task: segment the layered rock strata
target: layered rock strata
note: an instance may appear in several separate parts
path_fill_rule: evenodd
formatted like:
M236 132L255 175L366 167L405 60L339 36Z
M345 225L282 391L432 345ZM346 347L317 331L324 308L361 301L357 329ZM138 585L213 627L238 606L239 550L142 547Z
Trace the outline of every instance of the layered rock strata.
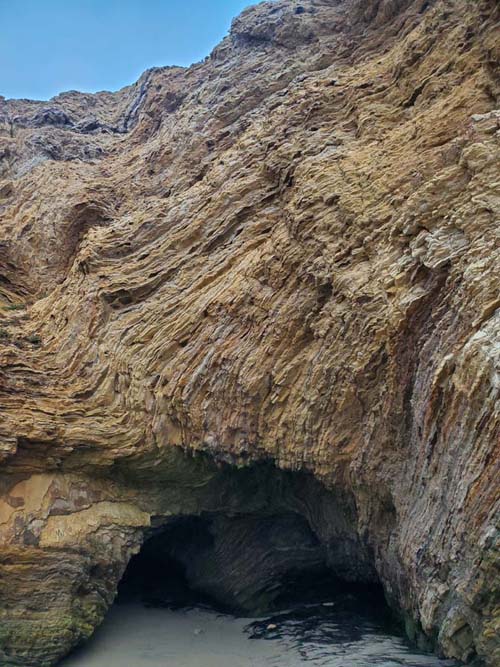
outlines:
M0 99L0 493L0 654L5 665L49 666L92 632L105 615L130 556L139 549L147 531L173 517L211 511L248 512L253 496L242 497L227 471L265 461L282 470L308 472L325 491L292 493L294 506L332 552L331 568L342 577L377 577L414 636L426 636L444 656L499 665L498 526L498 470L500 435L500 260L498 160L500 113L498 109L499 9L496 0L277 0L247 10L233 22L230 34L205 61L191 67L155 68L122 92L91 95L68 92L47 103Z

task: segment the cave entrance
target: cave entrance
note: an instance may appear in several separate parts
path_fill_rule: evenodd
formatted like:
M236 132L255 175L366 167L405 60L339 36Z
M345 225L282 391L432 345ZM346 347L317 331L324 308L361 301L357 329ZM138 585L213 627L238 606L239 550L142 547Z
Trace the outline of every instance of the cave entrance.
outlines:
M344 662L347 649L353 663L369 667L381 658L380 641L387 642L388 655L401 655L400 665L430 664L406 658L407 648L401 648L401 633L395 626L376 573L370 547L359 533L356 505L349 489L327 489L309 473L282 471L269 464L240 468L221 466L213 476L189 476L190 468L181 476L176 473L175 482L184 486L176 487L167 468L161 491L164 508L184 507L176 516L153 515L152 526L144 535L141 550L131 558L119 585L117 601L87 652L67 667L101 667L109 656L120 656L120 664L135 665L162 664L166 656L173 661L168 664L213 665L220 667L250 667L280 657L279 665L302 664L301 660L323 665L326 655ZM203 484L189 486L185 483L202 478Z
M331 602L340 596L364 599L362 603L385 607L381 588L375 583L349 583L339 578L329 563L329 551L311 528L307 520L296 512L285 511L268 515L208 513L197 516L184 516L171 519L148 534L140 552L131 559L118 589L118 603L138 601L150 606L175 609L192 606L209 606L238 615L262 615L300 605Z

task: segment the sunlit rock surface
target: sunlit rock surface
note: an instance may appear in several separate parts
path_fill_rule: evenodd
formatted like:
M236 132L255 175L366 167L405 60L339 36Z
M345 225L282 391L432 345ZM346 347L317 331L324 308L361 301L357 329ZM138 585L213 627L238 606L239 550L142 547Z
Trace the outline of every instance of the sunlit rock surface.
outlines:
M65 93L48 102L0 101L0 491L0 654L5 665L48 666L89 635L105 615L124 569L150 529L175 515L222 510L228 515L265 508L273 482L246 489L222 466L267 461L284 470L307 471L333 493L319 502L310 489L292 489L293 504L332 552L331 565L344 576L377 576L414 636L428 639L446 656L498 665L498 468L500 436L500 196L498 178L500 113L498 109L499 11L497 0L280 0L246 10L207 60L189 68L151 69L134 85L115 93Z

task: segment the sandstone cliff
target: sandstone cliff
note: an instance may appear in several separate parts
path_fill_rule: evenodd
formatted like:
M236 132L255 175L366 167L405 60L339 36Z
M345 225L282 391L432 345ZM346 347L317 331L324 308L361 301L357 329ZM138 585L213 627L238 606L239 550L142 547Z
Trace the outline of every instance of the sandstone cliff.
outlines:
M496 0L277 0L246 10L207 60L189 68L159 68L146 72L136 84L116 93L65 93L47 103L0 99L0 656L6 665L50 665L91 634L111 602L125 566L150 529L172 516L244 507L292 506L306 517L326 546L331 567L347 578L379 578L411 634L427 638L446 656L500 665L498 605L498 470L500 435L500 191L498 175L500 113L498 107L499 9ZM274 498L273 484L233 484L227 468L262 462L315 476Z

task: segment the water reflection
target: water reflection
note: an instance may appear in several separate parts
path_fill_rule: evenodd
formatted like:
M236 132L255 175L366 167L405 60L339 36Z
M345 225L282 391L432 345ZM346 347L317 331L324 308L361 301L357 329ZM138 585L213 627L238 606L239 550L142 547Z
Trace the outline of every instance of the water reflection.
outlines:
M278 643L283 647L284 655L291 654L297 655L300 661L294 664L306 664L312 667L449 667L457 664L453 661L441 660L436 657L417 652L400 634L390 618L383 610L370 607L360 607L359 601L349 595L338 599L334 602L298 608L251 623L244 629L251 639L260 639ZM279 659L268 665L284 666L286 662Z

